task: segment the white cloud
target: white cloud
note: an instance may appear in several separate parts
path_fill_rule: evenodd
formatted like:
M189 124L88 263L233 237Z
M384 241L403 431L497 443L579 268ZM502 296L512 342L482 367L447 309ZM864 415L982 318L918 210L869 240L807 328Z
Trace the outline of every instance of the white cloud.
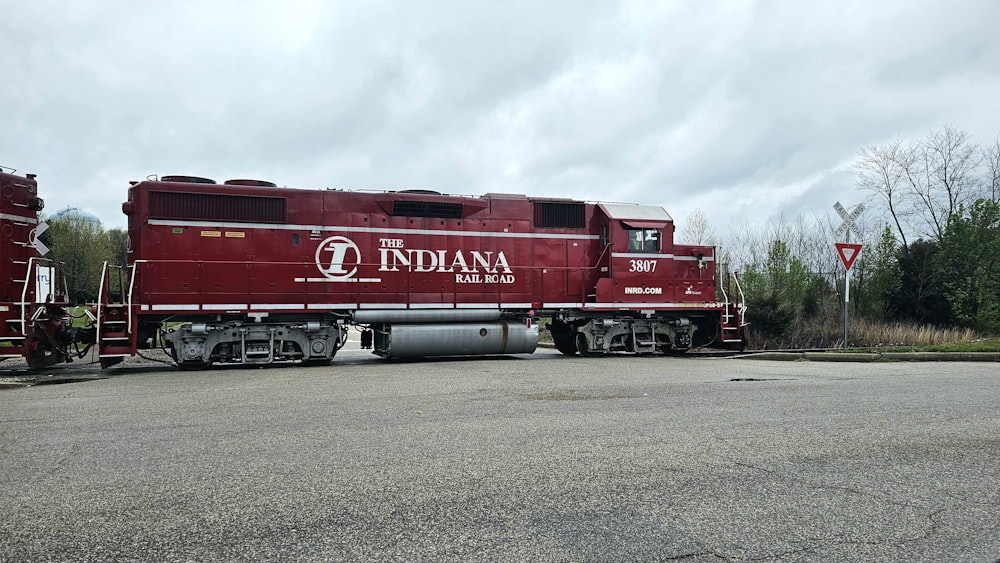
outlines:
M754 2L516 2L503 4L297 1L291 2L60 3L43 1L9 5L0 21L0 62L5 81L0 93L0 163L38 174L50 212L72 204L97 214L109 226L125 225L119 209L129 181L151 174L187 173L217 178L256 177L298 187L425 188L472 195L491 191L661 204L680 221L695 208L703 208L719 234L736 216L763 222L771 215L829 208L835 200L861 200L843 166L864 146L900 136L916 138L947 123L969 131L976 140L989 143L997 136L1000 50L993 31L1000 5L984 0L817 4L782 0Z

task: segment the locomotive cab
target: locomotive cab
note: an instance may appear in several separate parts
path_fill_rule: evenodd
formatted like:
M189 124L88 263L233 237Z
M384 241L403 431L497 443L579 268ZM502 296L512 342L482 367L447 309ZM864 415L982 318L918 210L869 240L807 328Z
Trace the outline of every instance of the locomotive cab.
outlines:
M723 304L718 303L715 293L714 247L674 245L674 226L672 218L662 207L621 204L598 204L601 223L601 251L593 293L589 295L582 312L559 312L550 326L556 347L564 353L591 355L612 352L645 353L655 352L672 353L715 343L721 340Z
M663 296L665 287L660 283L669 273L674 226L672 218L662 207L620 204L601 204L597 206L601 213L603 222L602 233L607 233L607 237L602 237L603 250L598 270L601 275L597 282L592 301L596 303L614 303L632 295ZM651 302L658 302L660 298L653 298Z

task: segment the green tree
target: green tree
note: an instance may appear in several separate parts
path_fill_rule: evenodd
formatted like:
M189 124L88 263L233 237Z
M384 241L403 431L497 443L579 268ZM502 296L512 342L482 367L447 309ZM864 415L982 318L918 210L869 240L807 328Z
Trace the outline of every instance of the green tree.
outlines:
M743 274L744 291L747 296L748 320L763 336L779 336L784 334L805 309L816 308L819 292L816 276L809 273L807 268L801 260L791 254L786 243L780 240L775 240L770 245L767 258L762 266L750 265Z
M1000 203L985 199L978 199L968 210L952 217L942 238L940 264L945 292L955 322L963 326L995 334L1000 333Z
M940 246L938 242L919 239L907 246L901 247L897 254L899 281L889 296L888 306L896 315L896 319L912 321L923 324L948 325L951 321L951 308L945 296L939 260Z
M42 242L51 248L45 257L63 263L66 276L70 300L80 303L96 301L99 290L101 271L103 262L112 260L113 254L111 239L100 223L78 214L68 213L57 219L48 219L49 228L41 236Z
M886 224L879 242L871 252L861 255L866 259L864 264L867 270L864 285L859 288L860 299L858 301L858 306L861 313L867 316L884 318L893 314L890 307L892 294L897 291L900 281L897 257L900 247L892 227Z
M111 251L109 262L115 265L127 265L129 241L127 231L120 229L110 229L105 232L108 238Z

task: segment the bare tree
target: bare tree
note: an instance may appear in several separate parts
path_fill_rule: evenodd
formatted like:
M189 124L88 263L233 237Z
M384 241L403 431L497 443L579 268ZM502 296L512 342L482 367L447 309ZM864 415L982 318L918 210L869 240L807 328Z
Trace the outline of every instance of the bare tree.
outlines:
M957 213L961 205L970 203L978 185L978 179L975 173L979 165L981 155L978 145L970 141L967 133L949 125L945 125L940 131L932 132L914 149L915 153L905 166L906 177L914 196L914 209L923 220L923 233L936 240L940 240L950 217Z
M790 223L783 215L771 216L765 225L753 225L745 219L739 219L730 224L725 244L727 255L736 269L745 269L750 266L763 267L768 257L768 252L775 241L779 241L788 250L789 254L804 264L809 272L824 275L834 270L839 261L834 250L832 228L824 224L818 215L811 220L802 214Z
M833 218L829 212L822 214L814 210L812 220L811 237L808 258L804 258L812 271L825 277L831 279L841 272L841 263L835 249L835 232L841 221L839 217ZM868 216L867 212L861 216L863 221ZM861 223L862 229L866 227Z
M858 159L853 165L853 170L858 186L884 200L903 245L907 247L906 234L904 227L905 217L909 204L910 194L908 190L909 184L906 180L908 168L912 167L915 153L906 146L902 140L898 138L883 145L871 145L861 150Z
M729 224L729 235L726 240L725 247L730 258L731 267L735 271L743 271L747 266L762 264L767 251L762 246L762 236L758 227L752 224L746 219L742 217Z
M992 146L984 147L981 155L986 167L985 188L988 193L984 195L994 202L1000 201L1000 167L1000 137L998 137Z
M907 233L917 233L935 240L940 240L949 219L959 211L961 205L972 203L981 184L976 170L983 159L989 160L989 151L981 151L978 145L970 141L968 133L946 124L941 130L930 132L925 139L911 147L899 138L886 144L869 146L861 151L853 166L856 180L859 187L874 194L884 201L904 247L908 249ZM997 169L1000 173L1000 147L998 147Z
M681 229L679 241L684 244L717 246L717 240L714 231L706 214L700 208L696 208L687 217Z

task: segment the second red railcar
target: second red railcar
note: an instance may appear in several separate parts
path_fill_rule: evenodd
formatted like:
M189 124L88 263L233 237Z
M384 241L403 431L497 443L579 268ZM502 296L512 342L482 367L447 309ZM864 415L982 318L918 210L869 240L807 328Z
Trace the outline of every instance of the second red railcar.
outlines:
M65 361L79 354L69 348L77 335L67 311L69 300L62 264L43 257L44 247L36 238L46 225L39 222L39 213L44 207L44 201L38 194L35 174L17 175L15 169L0 168L0 268L0 358L21 358L32 368L39 368Z

